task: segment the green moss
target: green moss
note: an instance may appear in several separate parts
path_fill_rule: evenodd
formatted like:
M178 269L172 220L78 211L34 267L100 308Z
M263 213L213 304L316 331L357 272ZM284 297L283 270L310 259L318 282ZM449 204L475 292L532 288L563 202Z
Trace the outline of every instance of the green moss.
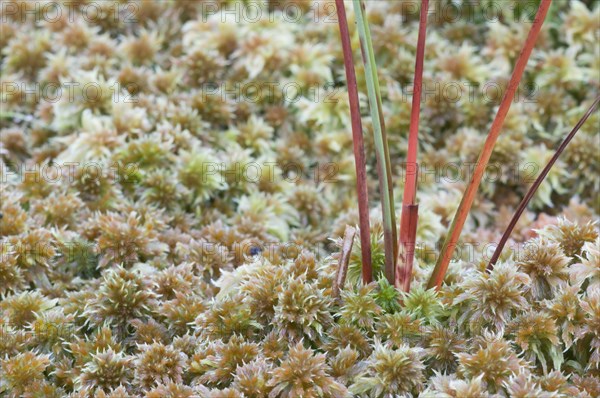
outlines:
M460 252L439 292L422 289L465 185L497 103L495 86L503 86L530 26L526 19L538 3L501 2L501 8L437 0L431 6L424 66L425 86L420 148L419 221L412 292L403 294L384 279L384 244L371 118L364 119L374 284L361 284L361 243L355 238L345 285L338 299L331 296L338 263L339 238L347 225L358 225L351 125L339 37L331 3L291 0L256 3L139 0L98 2L62 11L74 19L51 18L32 2L8 3L1 30L0 205L0 397L49 398L330 397L406 395L425 398L507 396L600 396L598 262L597 115L593 115L573 142L515 232L494 272L483 271L490 244L499 238L522 194L567 128L574 125L596 94L598 61L597 34L600 8L588 0L554 3L534 51L536 62L526 70L526 85L508 115L488 172L465 228ZM380 81L395 193L402 190L418 13L410 1L366 2ZM466 90L456 102L447 98L458 84ZM458 18L449 18L455 6L472 7ZM501 20L486 18L484 11L502 11ZM359 90L365 92L364 71L358 66ZM353 48L358 57L358 36L353 30Z

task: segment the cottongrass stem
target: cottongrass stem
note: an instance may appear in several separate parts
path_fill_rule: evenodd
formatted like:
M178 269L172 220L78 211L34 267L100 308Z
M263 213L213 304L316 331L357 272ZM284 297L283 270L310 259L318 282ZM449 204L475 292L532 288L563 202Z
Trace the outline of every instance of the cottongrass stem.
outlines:
M365 68L365 78L368 92L369 106L373 125L375 146L377 161L377 169L379 178L384 232L385 266L385 275L390 284L395 284L395 264L398 250L396 225L391 174L391 166L384 121L380 88L377 73L374 52L363 0L353 0L354 9L356 16L359 35Z
M498 137L520 81L551 4L551 0L541 0L537 13L522 50L516 62L514 70L508 86L479 157L471 180L463 196L444 243L437 262L428 284L428 288L441 288L449 263L459 239L461 232L469 212Z
M499 258L502 251L516 224L530 201L545 178L559 157L570 142L598 105L600 101L600 96L598 96L594 102L568 135L559 146L554 154L528 191L520 203L516 211L502 237L491 258L487 268L491 271Z
M347 19L343 0L336 0L336 6L342 46L348 91L352 130L355 165L357 181L357 190L361 247L362 269L362 279L365 284L369 283L373 280L372 269L369 211L365 153L362 125L355 69Z
M403 203L399 233L399 254L396 267L396 287L401 288L406 292L410 291L414 258L414 247L416 239L416 230L418 219L418 207L416 200L418 165L417 166L418 137L420 110L422 87L423 68L425 48L427 18L429 6L429 0L423 0L421 4L419 28L415 66L414 84L408 142L408 147L406 165L406 180L403 195Z

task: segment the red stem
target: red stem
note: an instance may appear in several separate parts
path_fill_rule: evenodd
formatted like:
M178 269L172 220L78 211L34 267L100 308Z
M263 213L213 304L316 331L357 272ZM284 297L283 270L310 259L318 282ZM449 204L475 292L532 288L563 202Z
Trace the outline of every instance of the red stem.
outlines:
M359 216L360 233L362 264L362 278L364 283L367 284L371 282L373 278L371 258L371 251L370 228L366 171L366 164L362 126L356 76L347 19L343 0L336 0L336 6L342 46L347 84L352 127L353 143L357 181L356 190L357 188Z
M401 214L399 237L399 255L396 274L397 281L396 287L402 286L405 291L409 291L410 287L414 257L414 250L410 248L415 245L416 235L416 223L418 215L418 206L416 206L417 177L418 171L417 159L418 145L418 136L422 87L427 20L429 4L429 0L422 0L420 15L419 29L415 65L415 70L411 114L409 129L407 158L406 165L406 181L403 194L403 206ZM411 227L411 222L415 223L414 228Z
M396 281L395 286L398 288L402 288L405 292L409 292L412 278L412 271L414 260L414 255L416 243L415 240L418 221L418 204L413 204L409 205L403 205L402 214L403 219L407 221L403 227L407 229L404 232L407 239L404 243L403 250L399 257L399 261L403 259L406 263L406 266L398 268L396 275ZM401 234L404 233L401 229Z
M530 188L525 196L520 203L513 217L510 222L492 256L487 268L489 270L493 269L494 266L499 258L502 251L516 224L540 185L543 181L561 154L581 127L593 112L600 101L600 97L599 95L586 113L579 121L573 129L557 149L555 153Z
M450 261L460 236L463 227L472 205L479 186L506 117L528 61L551 4L551 0L542 0L532 26L522 50L518 58L508 86L479 157L471 180L467 187L450 228L449 234L444 242L440 255L428 284L428 288L440 288L442 284Z

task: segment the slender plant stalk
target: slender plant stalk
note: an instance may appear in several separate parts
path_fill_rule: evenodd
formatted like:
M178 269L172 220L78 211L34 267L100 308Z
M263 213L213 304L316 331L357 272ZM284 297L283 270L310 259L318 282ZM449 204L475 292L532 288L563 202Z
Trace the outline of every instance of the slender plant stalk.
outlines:
M415 240L418 222L418 204L410 204L408 205L403 205L402 216L406 223L402 225L403 230L400 231L401 237L405 236L402 247L400 249L401 254L398 261L403 261L402 255L406 260L404 266L398 266L396 274L396 287L402 289L406 292L410 292L410 287L412 276L412 271L416 244ZM399 262L399 265L404 264Z
M370 283L373 279L372 274L370 228L368 198L367 180L366 175L366 164L362 126L358 93L355 69L353 59L353 55L347 19L343 0L336 0L336 6L342 46L347 84L352 128L353 143L357 183L357 190L362 261L362 279L365 284Z
M506 92L502 100L478 160L471 180L463 196L444 243L434 270L428 284L428 288L440 288L465 222L470 210L487 165L516 91L550 6L552 0L541 0L536 16L523 48L518 58Z
M378 176L379 176L384 233L385 263L385 276L391 285L395 280L395 262L397 254L397 245L395 216L391 175L391 166L383 116L381 97L373 48L364 5L361 0L353 0L354 7L365 68L365 75L367 86L370 112L373 124Z
M377 109L380 123L384 154L387 186L387 195L389 195L391 227L391 239L393 248L392 265L392 271L395 272L395 266L398 253L397 234L397 230L395 214L395 207L392 176L390 156L385 123L380 85L377 70L377 66L372 41L370 29L367 17L365 4L363 0L360 0L364 26L365 26L367 48L370 62L372 66L371 71L373 76L373 80L375 84L375 94L377 102ZM391 273L391 277L394 277L394 273Z
M414 258L414 246L416 242L416 225L418 218L418 206L416 200L418 165L417 166L418 136L423 74L423 68L425 48L427 19L429 4L429 0L422 0L420 15L419 30L415 66L414 84L408 142L408 147L406 165L406 180L404 188L399 235L399 256L397 262L396 276L397 282L396 286L408 292L410 288Z
M332 292L333 297L335 298L339 297L340 291L344 288L345 280L347 275L348 267L356 231L352 226L346 226L343 240L342 249L340 255L336 277L333 283Z
M516 211L502 237L491 258L487 268L491 271L499 258L502 251L516 224L540 185L543 181L559 157L576 134L592 113L600 101L600 97L599 95L585 114L579 121L557 149L555 153L530 188L525 196L520 203Z

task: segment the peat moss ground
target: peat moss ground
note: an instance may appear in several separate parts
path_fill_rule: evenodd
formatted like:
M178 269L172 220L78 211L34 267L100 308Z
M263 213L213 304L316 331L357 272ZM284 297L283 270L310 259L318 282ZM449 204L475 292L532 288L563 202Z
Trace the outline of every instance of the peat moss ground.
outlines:
M412 293L403 297L383 281L360 285L360 245L355 241L346 287L337 301L331 292L343 228L358 224L350 120L338 28L332 3L305 1L254 3L251 9L232 2L155 1L81 3L3 2L0 41L2 52L0 275L0 396L13 397L424 397L599 397L600 391L600 243L596 221L599 213L599 112L592 116L559 160L515 230L499 265L490 273L484 271L491 244L499 239L521 197L561 140L598 95L600 9L596 2L555 1L530 61L518 99L513 104L442 290L438 293L422 290L467 181L529 26L528 9L509 1L465 5L458 17L449 1L433 2L428 30L421 126L420 224ZM402 189L419 10L409 1L367 2L380 77L396 194ZM374 268L379 277L383 263L383 241L371 125L364 97L363 109L370 192ZM359 91L366 92L359 67ZM355 17L348 6L351 29Z

